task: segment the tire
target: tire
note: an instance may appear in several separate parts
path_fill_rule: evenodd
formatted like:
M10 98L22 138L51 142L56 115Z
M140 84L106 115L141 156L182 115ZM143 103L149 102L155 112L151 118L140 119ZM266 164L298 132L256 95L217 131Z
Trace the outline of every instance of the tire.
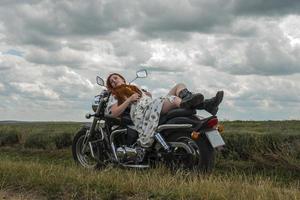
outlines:
M200 171L204 173L209 173L213 171L215 160L215 151L214 149L209 142L206 136L207 135L201 135L200 139L196 141L192 140L190 134L191 133L174 132L172 133L168 133L168 135L165 139L169 142L175 141L179 141L185 138L186 138L186 142L188 142L190 146L192 146L197 152L197 162L193 168L194 169L198 171Z
M201 161L199 165L200 172L201 171L206 173L210 173L213 171L215 164L215 149L212 147L205 134L201 135L200 139L196 141L197 145L198 145L201 156Z
M83 127L78 131L73 140L72 147L72 152L73 158L76 164L80 165L85 168L91 169L95 169L99 168L99 161L98 161L92 157L89 145L83 153L82 151L82 147L83 141L88 130L88 128L87 127ZM98 156L99 151L99 147L95 147L94 150Z

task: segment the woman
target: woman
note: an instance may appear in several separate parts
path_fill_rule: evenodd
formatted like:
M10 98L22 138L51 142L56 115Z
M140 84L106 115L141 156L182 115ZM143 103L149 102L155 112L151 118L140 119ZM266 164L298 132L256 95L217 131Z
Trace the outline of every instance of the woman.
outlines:
M130 105L130 115L135 127L139 134L139 138L138 141L141 146L146 147L151 146L155 129L158 125L160 114L166 113L172 109L176 108L197 109L204 109L214 115L218 112L218 106L221 102L223 98L223 91L219 91L216 96L206 101L201 93L192 94L183 83L178 84L170 90L167 96L154 99L151 98L151 94L143 91L133 85L127 85L124 77L118 73L114 73L109 75L106 82L108 90L112 93L108 103L107 110L113 117L119 117Z

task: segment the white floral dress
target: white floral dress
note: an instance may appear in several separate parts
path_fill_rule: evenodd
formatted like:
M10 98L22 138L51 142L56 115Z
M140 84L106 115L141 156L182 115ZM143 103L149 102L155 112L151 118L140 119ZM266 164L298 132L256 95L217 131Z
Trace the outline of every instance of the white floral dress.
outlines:
M154 140L153 136L158 125L161 111L164 99L168 99L170 102L174 102L175 96L171 95L168 95L164 97L161 97L153 99L145 94L146 93L143 93L141 98L135 103L131 104L130 117L134 124L134 128L139 134L138 142L139 142L141 146L146 147L150 147L152 144ZM111 95L108 102L108 106L107 107L106 112L109 113L112 106L113 105L117 103L117 100Z

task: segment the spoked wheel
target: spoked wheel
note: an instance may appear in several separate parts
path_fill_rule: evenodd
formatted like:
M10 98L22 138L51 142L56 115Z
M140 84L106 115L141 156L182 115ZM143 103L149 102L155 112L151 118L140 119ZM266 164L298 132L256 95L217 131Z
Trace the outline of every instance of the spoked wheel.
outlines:
M185 160L190 160L190 162L186 161L187 163L187 168L190 169L194 169L201 172L205 173L209 173L214 169L215 152L205 135L198 140L196 141L192 140L190 136L190 133L186 132L170 132L166 134L166 139L169 143L171 142L176 141L182 142L188 145L193 153L192 154L193 156L189 155L189 157ZM189 167L188 163L191 163ZM184 161L185 159L183 159L183 163Z
M181 137L176 140L177 142L181 142L185 144L189 147L185 153L185 156L183 153L181 160L182 161L184 165L182 167L185 169L198 169L198 166L201 160L201 155L197 144L191 138L185 137Z
M172 152L168 154L165 155L165 161L167 166L173 170L179 169L188 170L194 169L197 168L199 161L200 160L198 151L197 146L191 139L187 138L179 138L174 142L169 142L170 146L171 146Z
M73 140L72 149L72 151L73 157L76 163L86 168L93 169L99 167L99 161L96 160L98 159L93 158L92 154L91 149L88 143L85 142L86 139L85 139L87 128L82 128L75 136ZM92 146L93 150L96 157L99 156L100 151L99 147L95 145Z

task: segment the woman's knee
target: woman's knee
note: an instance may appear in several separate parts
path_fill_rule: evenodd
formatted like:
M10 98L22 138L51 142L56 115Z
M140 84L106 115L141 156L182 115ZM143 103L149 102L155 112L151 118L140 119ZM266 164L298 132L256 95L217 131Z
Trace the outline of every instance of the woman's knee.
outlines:
M171 110L177 107L177 105L176 104L174 100L174 102L170 102L170 101L166 99L163 104L162 109L162 113L166 113Z
M178 96L179 96L180 91L181 91L186 88L186 85L182 83L178 83L177 85L176 83L175 89L176 87L175 94L173 95Z
M178 83L169 91L168 95L173 95L177 96L179 92L180 91L185 88L186 88L186 85L182 83Z
M186 85L183 83L178 83L174 86L177 88L186 88Z
M163 104L162 111L164 113L166 113L171 110L176 108L180 107L181 99L178 97L174 97L174 100L173 98L171 102L169 99L165 99Z

